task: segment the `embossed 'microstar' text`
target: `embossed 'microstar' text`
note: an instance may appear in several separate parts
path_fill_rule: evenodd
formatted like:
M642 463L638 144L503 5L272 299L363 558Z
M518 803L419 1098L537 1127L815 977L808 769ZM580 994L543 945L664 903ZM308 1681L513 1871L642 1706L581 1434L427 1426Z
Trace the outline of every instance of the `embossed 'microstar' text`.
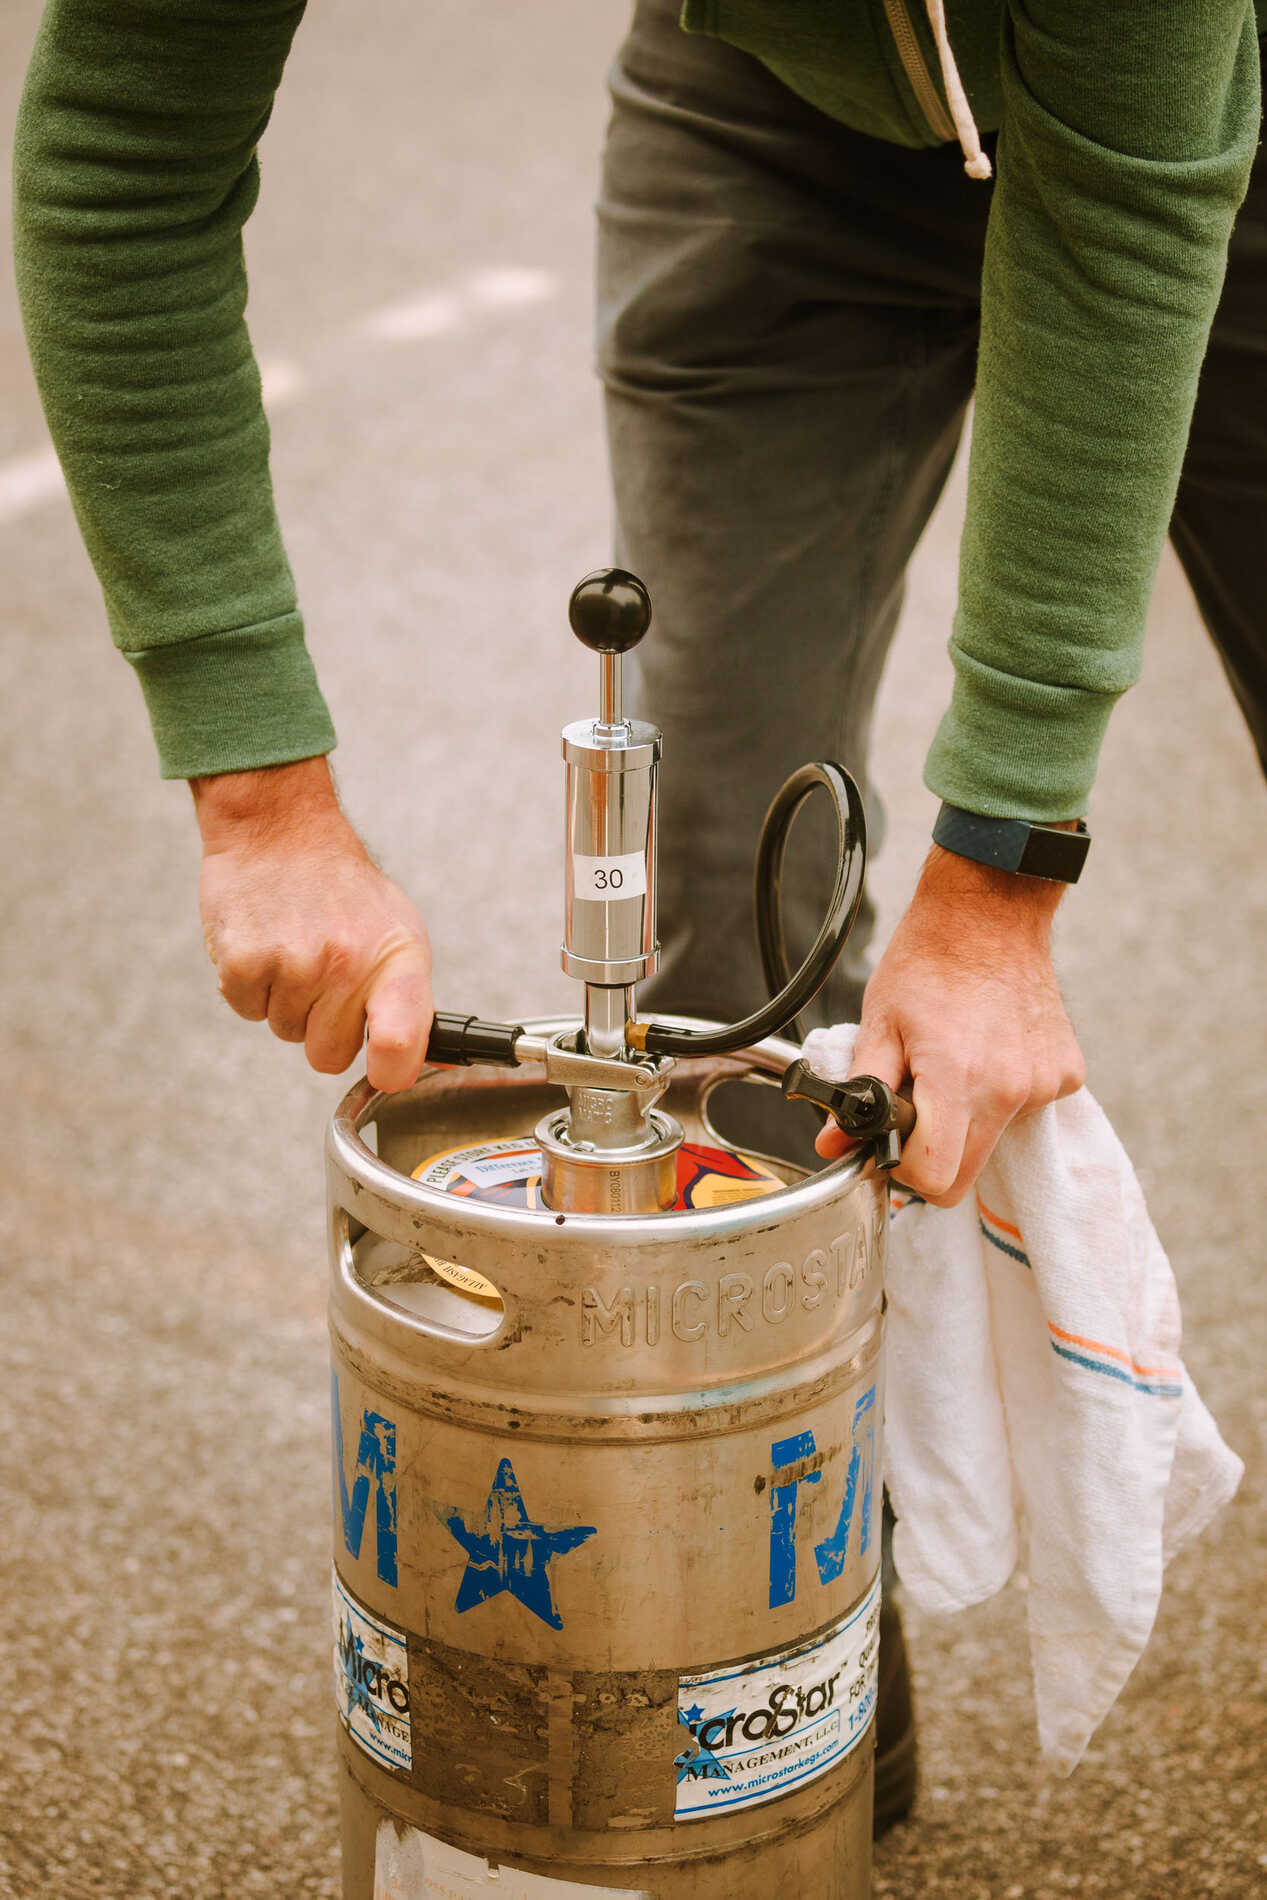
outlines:
M599 1343L655 1346L667 1334L687 1343L711 1337L725 1339L738 1332L750 1333L759 1325L780 1326L800 1311L812 1312L826 1300L838 1301L860 1286L871 1274L879 1260L885 1230L870 1231L854 1229L833 1239L826 1248L812 1248L798 1264L777 1260L760 1272L726 1272L709 1282L692 1278L665 1285L657 1283L602 1289L591 1284L583 1288L579 1305L581 1345L589 1347Z

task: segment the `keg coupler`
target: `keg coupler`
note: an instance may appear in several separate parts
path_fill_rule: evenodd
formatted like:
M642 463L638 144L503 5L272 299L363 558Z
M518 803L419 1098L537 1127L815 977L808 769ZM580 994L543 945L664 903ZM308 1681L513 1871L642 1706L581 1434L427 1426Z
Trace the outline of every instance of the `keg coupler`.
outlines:
M645 636L652 618L651 601L641 580L619 568L585 576L570 595L569 620L578 640L601 657L599 715L565 725L565 882L562 968L584 985L583 1027L549 1037L530 1036L523 1027L437 1011L426 1055L429 1064L544 1064L546 1078L566 1091L567 1103L543 1116L534 1133L542 1154L541 1197L550 1209L609 1214L657 1212L674 1206L681 1125L657 1106L679 1056L726 1054L786 1029L820 989L843 948L860 904L866 850L864 813L856 785L841 765L814 762L791 776L769 807L755 863L757 932L771 1000L739 1024L704 1029L637 1021L634 990L657 966L656 909L657 779L662 737L655 726L623 715L622 657ZM829 909L814 945L795 975L790 975L779 905L779 881L787 835L796 812L816 787L826 789L835 807L838 835L836 878ZM879 1144L878 1165L892 1166L914 1118L910 1104L872 1076L833 1086L796 1061L783 1076L784 1096L811 1100L835 1115L850 1135Z

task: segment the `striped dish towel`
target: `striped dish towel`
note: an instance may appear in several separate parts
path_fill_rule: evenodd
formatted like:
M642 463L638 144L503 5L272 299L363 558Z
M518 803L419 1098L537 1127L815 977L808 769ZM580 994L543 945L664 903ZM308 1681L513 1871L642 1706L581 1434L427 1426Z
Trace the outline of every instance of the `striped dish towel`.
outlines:
M1243 1473L1181 1364L1178 1290L1128 1158L1099 1106L1085 1089L1009 1126L971 1194L954 1209L937 1209L895 1190L887 1270L886 1479L896 1519L893 1559L915 1603L931 1612L952 1612L995 1595L1020 1565L1028 1578L1028 1617L1040 1746L1055 1768L1071 1771L1141 1655L1155 1621L1165 1563L1229 1501ZM829 1080L847 1079L856 1029L842 1024L807 1037L805 1059Z

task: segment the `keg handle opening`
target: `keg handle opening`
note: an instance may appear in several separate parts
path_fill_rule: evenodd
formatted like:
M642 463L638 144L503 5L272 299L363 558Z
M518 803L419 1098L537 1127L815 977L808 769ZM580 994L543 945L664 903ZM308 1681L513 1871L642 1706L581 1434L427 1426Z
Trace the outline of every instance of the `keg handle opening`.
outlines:
M397 1236L384 1235L377 1224L369 1227L342 1206L331 1209L333 1250L338 1278L347 1296L356 1302L391 1303L400 1324L438 1344L463 1352L495 1345L515 1322L506 1292L484 1276L439 1254L428 1254Z

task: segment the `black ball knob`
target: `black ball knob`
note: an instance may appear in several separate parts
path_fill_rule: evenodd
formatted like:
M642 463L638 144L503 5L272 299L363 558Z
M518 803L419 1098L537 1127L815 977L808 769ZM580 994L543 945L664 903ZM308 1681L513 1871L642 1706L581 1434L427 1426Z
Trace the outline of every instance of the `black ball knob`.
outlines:
M612 654L627 652L639 643L647 631L653 615L647 590L638 578L625 570L612 568L595 571L583 578L574 589L569 599L568 616L573 632L584 645L597 652Z

